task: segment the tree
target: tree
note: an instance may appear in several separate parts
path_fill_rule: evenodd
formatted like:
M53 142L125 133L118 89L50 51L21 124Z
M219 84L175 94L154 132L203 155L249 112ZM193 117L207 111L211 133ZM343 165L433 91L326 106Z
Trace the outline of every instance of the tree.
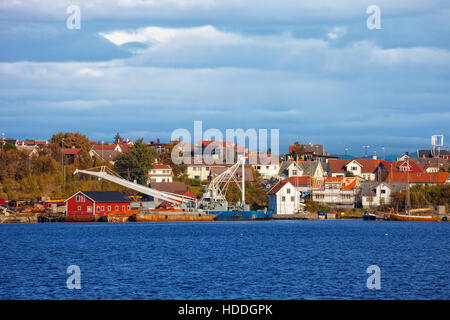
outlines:
M304 153L304 146L298 143L300 142L296 141L294 144L294 148L292 150L290 154L294 159L297 159L301 157Z
M2 149L4 150L2 151L15 150L16 148L17 147L13 144L9 143L5 143Z
M89 139L84 135L79 133L64 133L60 132L60 133L53 135L51 139L50 140L50 144L58 145L61 149L61 147L66 148L70 148L74 147L76 148L80 148L89 153L90 147Z
M136 140L135 144L117 158L115 162L115 170L123 177L130 180L136 180L140 184L146 184L147 182L148 172L153 166L155 155L153 150L145 146L143 142L143 138Z
M124 141L123 140L123 138L119 135L121 134L117 133L116 134L114 138L114 142L116 143Z

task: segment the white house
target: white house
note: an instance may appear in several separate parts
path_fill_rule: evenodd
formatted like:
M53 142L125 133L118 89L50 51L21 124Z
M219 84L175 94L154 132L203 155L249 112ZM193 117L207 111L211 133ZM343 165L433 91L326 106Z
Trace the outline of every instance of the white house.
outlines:
M279 167L280 169L279 163L269 163L267 164L260 163L256 164L252 164L252 166L260 175L263 179L277 178L278 177Z
M388 183L381 183L363 182L361 188L362 207L366 208L370 208L372 206L373 208L378 207L382 205L389 205L391 202L391 189Z
M274 214L295 214L303 211L304 204L302 202L301 194L288 180L284 180L277 183L268 193L269 200L268 203L268 210Z
M327 176L327 172L323 165L323 163L319 161L301 161L297 162L293 161L283 161L280 166L280 169L277 175L281 178L288 178L296 176L311 176L315 178L322 178Z
M328 205L337 206L354 207L356 199L356 190L358 182L356 177L329 177L325 179L323 183L312 190L312 199L317 202L323 203Z
M159 164L158 165L154 165L154 167L149 170L147 183L148 183L157 182L155 183L164 182L172 182L173 180L173 173L171 168L169 165Z

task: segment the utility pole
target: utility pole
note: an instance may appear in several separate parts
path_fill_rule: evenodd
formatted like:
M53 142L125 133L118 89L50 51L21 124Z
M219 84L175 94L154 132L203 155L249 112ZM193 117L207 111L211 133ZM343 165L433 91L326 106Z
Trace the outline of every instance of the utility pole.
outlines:
M2 133L2 153L4 150L5 139L4 136L5 138L5 134L3 131Z
M62 173L63 183L62 186L62 190L64 193L65 188L65 184L64 163L64 151L63 153L64 145L64 138L62 138L61 143L61 157Z

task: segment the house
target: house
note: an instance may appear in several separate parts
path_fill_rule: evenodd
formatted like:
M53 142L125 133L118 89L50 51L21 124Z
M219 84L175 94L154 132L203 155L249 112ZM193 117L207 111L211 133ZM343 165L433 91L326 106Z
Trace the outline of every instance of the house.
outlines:
M410 185L434 185L439 184L450 183L450 172L438 172L434 173L422 172L391 172L386 180L392 183L403 183L405 184L409 182Z
M66 200L66 221L70 221L74 222L81 221L96 221L100 217L112 212L122 213L127 212L130 208L130 200L123 194L117 191L79 191Z
M328 205L341 207L352 208L355 206L357 194L357 188L359 185L359 181L357 177L328 177L324 179L322 184L312 189L312 200Z
M385 161L380 159L368 159L356 158L351 160L339 159L330 159L328 162L327 172L328 170L328 176L335 177L358 176L363 178L366 180L375 181L377 176L376 175L376 171L379 164Z
M252 164L252 166L259 174L263 179L267 179L274 178L278 177L279 168L280 168L278 163L271 163L265 164L260 162L256 164Z
M433 150L418 150L417 152L418 156L416 156L420 159L431 158L437 158L446 160L450 160L450 152L447 147L446 149L437 151L436 152Z
M20 145L16 146L16 147L18 151L19 150L27 152L29 158L31 158L34 156L40 155L39 154L39 147L35 145L36 146Z
M189 179L193 179L201 181L206 181L210 179L211 177L211 170L212 166L216 166L218 165L206 164L203 162L199 164L190 164L186 165L186 174Z
M366 208L370 208L370 207L374 208L385 205L390 205L391 203L391 185L385 182L368 182L366 181L361 183L361 197L362 207ZM392 187L395 192L397 188Z
M43 147L47 145L48 145L48 141L43 141L31 140L27 140L25 141L18 141L16 142L16 146L32 146Z
M93 144L89 153L91 157L92 157L96 156L105 161L108 161L113 164L117 158L123 151L124 153L124 148L129 148L127 143L125 147L125 144L119 145L121 144L94 144L94 146Z
M211 179L213 179L228 169L232 165L225 165L223 166L216 166L211 168ZM252 169L251 167L245 165L244 169L245 181L248 182L253 182L254 180ZM235 176L237 180L241 180L242 178L242 170L240 167L236 172Z
M188 193L187 188L184 182L153 182L150 184L150 188L160 191L165 192L183 195L185 195L192 196L190 195L192 194ZM155 206L157 206L164 202L164 200L155 198L150 196L149 195L149 200L154 202Z
M284 180L278 182L269 190L268 195L268 210L273 214L295 214L303 211L304 204L302 203L303 199L300 192L291 184L290 180Z
M149 170L147 183L157 182L172 182L173 178L173 173L171 167L168 165L160 164L156 164Z
M64 156L65 162L67 164L73 164L76 158L79 157L83 149L79 148L71 147L73 148L62 148L62 152Z
M311 176L317 178L322 178L327 176L326 164L320 161L292 161L288 160L281 163L280 168L278 175L281 178L289 178L295 176Z

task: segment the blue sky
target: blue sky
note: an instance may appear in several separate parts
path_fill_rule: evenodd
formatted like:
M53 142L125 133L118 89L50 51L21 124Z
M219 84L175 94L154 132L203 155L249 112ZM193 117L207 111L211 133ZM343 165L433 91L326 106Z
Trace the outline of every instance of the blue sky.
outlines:
M287 151L287 145L295 141L321 143L332 153L364 154L363 145L370 145L369 154L376 150L379 156L383 145L387 155L429 147L431 134L443 134L450 140L450 2L441 0L350 0L346 1L318 0L239 1L235 0L94 0L90 1L12 0L0 2L0 129L7 137L48 139L55 132L77 131L88 135L91 139L108 141L119 131L123 137L168 140L173 130L180 128L193 129L193 120L203 120L203 128L234 129L280 129L280 151ZM71 3L81 7L81 30L66 29L67 8ZM373 3L381 8L381 30L368 30L366 8Z

